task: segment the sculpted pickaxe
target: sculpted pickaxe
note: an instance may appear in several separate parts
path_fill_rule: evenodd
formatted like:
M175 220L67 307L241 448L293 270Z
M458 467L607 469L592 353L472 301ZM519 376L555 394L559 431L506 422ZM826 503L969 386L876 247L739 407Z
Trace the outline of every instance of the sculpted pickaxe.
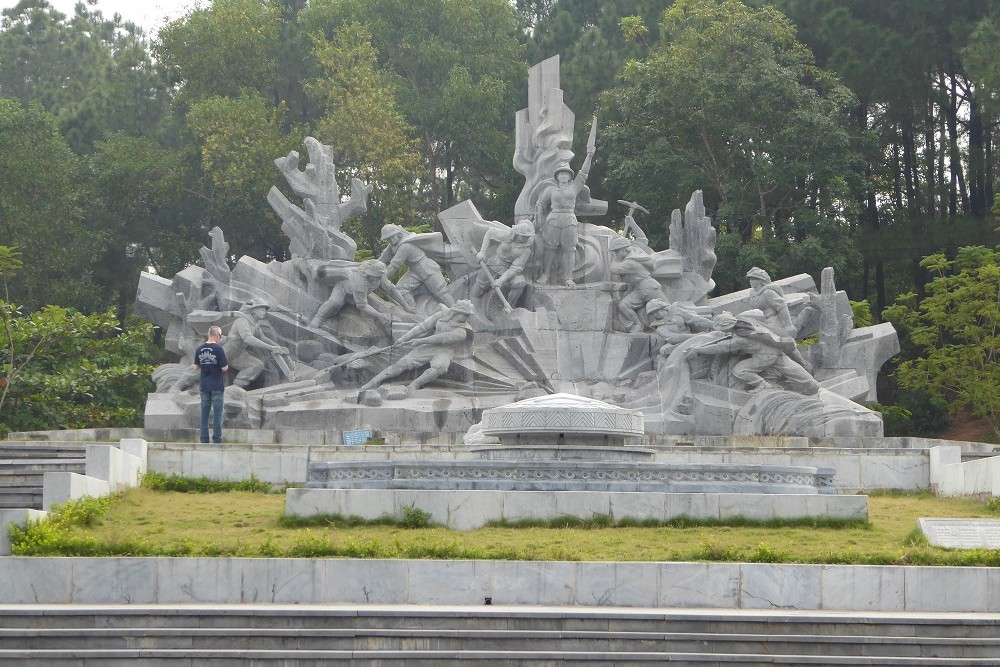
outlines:
M628 215L632 216L637 209L647 214L651 214L648 210L636 202L632 202L624 200L618 200L618 203L628 206L629 210Z
M629 208L625 221L625 225L621 232L621 236L626 236L629 229L632 229L635 239L644 247L648 248L648 239L642 231L634 221L633 215L636 210L640 210L645 213L650 214L650 212L638 203L624 200L618 200L618 203L628 206Z

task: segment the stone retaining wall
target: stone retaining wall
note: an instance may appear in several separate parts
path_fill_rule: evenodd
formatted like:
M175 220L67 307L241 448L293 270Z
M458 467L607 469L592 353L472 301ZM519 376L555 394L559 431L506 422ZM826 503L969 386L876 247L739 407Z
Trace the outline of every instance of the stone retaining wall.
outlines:
M150 470L184 476L206 476L219 479L247 479L252 474L262 480L276 484L305 483L308 461L354 460L365 459L382 461L398 459L468 459L475 455L468 446L410 445L375 445L344 447L262 444L242 445L237 444L205 445L190 443L150 443L148 453ZM839 449L810 447L748 448L725 450L717 447L654 447L654 461L662 463L708 464L731 463L756 465L805 466L835 469L834 486L841 493L853 493L873 489L913 490L928 487L930 483L928 451L905 449Z
M598 606L738 609L938 612L1000 612L1000 568L803 565L736 563L366 560L349 559L139 558L5 558L0 558L0 604L45 603L107 604L244 603L480 605L489 596L495 605Z

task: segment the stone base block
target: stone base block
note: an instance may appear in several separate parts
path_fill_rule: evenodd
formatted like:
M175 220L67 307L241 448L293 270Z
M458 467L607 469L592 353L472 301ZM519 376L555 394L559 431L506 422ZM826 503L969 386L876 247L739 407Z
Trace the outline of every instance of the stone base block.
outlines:
M864 520L868 518L867 496L750 494L744 493L701 493L697 494L641 492L576 491L556 492L532 491L389 489L332 489L294 488L286 491L286 514L298 516L334 514L372 519L387 515L402 519L405 508L416 508L430 513L433 521L457 530L472 530L495 520L549 519L561 517L587 519L604 515L618 521L625 518L668 520L682 515L696 519L719 520L746 517L758 520L826 517L830 518Z
M108 481L85 475L69 472L47 472L43 477L43 509L47 511L51 509L53 505L60 504L86 496L93 497L101 497L111 493L111 486Z

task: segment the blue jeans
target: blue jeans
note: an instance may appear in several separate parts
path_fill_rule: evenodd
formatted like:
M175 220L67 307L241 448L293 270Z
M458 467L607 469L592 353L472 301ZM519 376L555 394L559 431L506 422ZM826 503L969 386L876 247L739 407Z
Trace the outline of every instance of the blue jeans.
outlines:
M213 442L219 444L222 442L222 429L224 398L224 391L204 391L200 392L201 400L200 443L209 443L209 433L208 426L209 412L213 412Z

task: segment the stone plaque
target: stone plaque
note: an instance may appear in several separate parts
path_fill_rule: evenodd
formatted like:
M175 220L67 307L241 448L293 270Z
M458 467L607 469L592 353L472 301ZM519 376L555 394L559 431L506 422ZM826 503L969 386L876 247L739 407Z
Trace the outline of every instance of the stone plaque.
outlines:
M948 548L967 549L981 548L996 549L1000 548L1000 520L988 519L959 519L919 518L918 522L921 530L932 546Z
M361 430L347 431L343 432L343 444L346 446L358 446L363 444L371 438L373 434L372 430L368 429L363 429Z

